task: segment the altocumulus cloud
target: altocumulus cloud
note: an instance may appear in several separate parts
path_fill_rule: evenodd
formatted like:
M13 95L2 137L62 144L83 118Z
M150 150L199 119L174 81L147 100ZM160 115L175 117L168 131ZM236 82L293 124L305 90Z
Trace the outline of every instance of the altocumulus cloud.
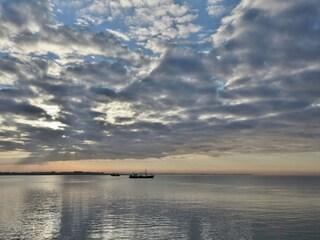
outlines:
M68 23L58 16L66 9L62 1L33 1L13 0L0 3L0 151L23 151L30 154L23 162L31 162L68 159L101 159L144 158L193 153L217 156L225 154L314 151L319 150L320 134L319 126L320 118L320 8L317 0L276 1L244 0L235 5L233 10L223 1L208 1L197 9L190 2L179 3L173 0L141 1L69 1L74 8L74 23ZM211 23L207 20L221 22L219 28L209 30Z

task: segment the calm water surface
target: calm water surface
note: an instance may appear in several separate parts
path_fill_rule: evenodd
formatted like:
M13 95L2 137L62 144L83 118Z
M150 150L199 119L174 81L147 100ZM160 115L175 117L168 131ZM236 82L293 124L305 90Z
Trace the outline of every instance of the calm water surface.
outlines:
M254 176L215 176L157 176L153 179L130 179L126 176L117 177L103 176L0 176L0 239L159 239L230 239L234 240L241 239L291 239L320 239L320 177L276 177Z

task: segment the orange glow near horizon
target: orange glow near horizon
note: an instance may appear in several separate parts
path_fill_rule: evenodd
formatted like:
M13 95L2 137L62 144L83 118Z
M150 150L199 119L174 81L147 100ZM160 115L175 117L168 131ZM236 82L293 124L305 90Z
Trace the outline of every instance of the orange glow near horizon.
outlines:
M181 174L185 173L196 174L244 174L289 175L320 175L320 170L319 153L303 153L299 154L270 154L266 156L254 154L250 155L245 155L213 157L202 155L186 155L174 156L157 159L146 159L142 160L134 159L112 160L83 160L53 161L36 164L12 164L8 163L0 165L0 171L17 172L64 171L70 172L75 171L106 172L117 172L121 173L142 172L146 169L150 172L159 173L172 173ZM301 159L307 159L302 162Z

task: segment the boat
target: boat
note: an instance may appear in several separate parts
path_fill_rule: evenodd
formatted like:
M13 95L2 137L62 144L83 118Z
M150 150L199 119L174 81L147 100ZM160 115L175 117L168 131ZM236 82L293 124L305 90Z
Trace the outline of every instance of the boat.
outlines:
M114 177L116 176L120 176L120 174L118 173L111 173L110 175Z
M149 175L143 174L141 174L133 173L129 175L129 178L154 178L154 175L152 174L147 174Z
M148 174L147 171L146 172L142 174L134 173L130 174L129 177L130 178L154 178L154 174Z

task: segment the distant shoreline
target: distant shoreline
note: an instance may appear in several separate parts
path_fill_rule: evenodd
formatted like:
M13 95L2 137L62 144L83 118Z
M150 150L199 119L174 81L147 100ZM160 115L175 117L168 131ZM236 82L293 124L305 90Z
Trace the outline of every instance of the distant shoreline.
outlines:
M57 172L51 171L53 172L0 172L0 176L7 175L30 175L34 176L51 175L111 175L115 173L113 172L89 172L83 171L63 172ZM236 174L238 173L232 174L227 174L211 173L213 174L205 173L157 173L157 175L178 175L176 176L183 175L199 175L197 176L204 175L245 175L243 176L250 175L255 175L253 174ZM117 173L120 175L130 175L130 173Z
M118 174L121 176L125 176L130 175L130 173L126 173L106 172L90 172L84 171L62 172L57 172L51 171L53 172L0 172L0 176L49 176L62 175L66 176L70 175L77 176L85 175L106 176L112 176L112 174ZM261 174L231 173L225 173L227 174L219 173L155 173L156 175L165 176L170 176L168 175L177 176L230 176L300 176L315 177L319 177L320 175L316 174L306 175L295 174L291 175L281 175Z
M74 171L72 172L0 172L0 176L3 175L111 175L111 173L99 172L90 172L78 171Z

